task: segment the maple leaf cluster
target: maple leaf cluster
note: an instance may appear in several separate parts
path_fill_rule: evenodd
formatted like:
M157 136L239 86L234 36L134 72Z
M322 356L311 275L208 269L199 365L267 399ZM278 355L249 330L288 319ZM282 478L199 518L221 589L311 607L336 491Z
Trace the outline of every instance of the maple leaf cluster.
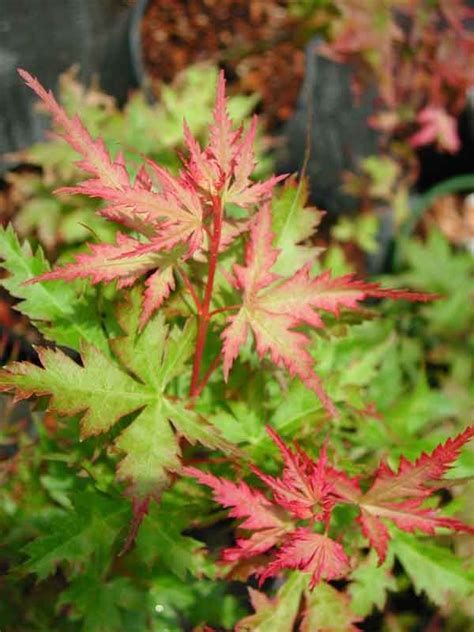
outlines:
M215 198L247 208L270 196L273 186L285 176L274 177L265 182L252 183L250 177L255 165L253 145L256 129L256 118L244 135L242 126L235 131L226 111L225 84L223 72L220 76L213 124L209 127L209 144L203 151L184 122L184 136L189 158L183 161L183 171L176 177L151 159L146 159L146 166L142 164L134 180L128 175L122 151L112 158L101 139L93 140L77 115L70 118L56 100L51 92L45 90L37 80L24 70L18 70L21 76L40 98L62 131L61 135L82 158L77 166L90 175L89 179L74 186L59 188L58 193L78 193L104 200L107 204L99 212L102 217L138 234L139 238L118 232L115 244L99 244L90 246L90 252L77 256L74 262L38 277L33 281L88 277L92 283L117 281L119 287L130 287L141 276L148 274L143 304L142 326L161 305L175 287L173 269L176 264L207 248L206 235L215 207ZM228 245L239 233L242 227L228 219L223 228L224 237L221 246Z
M76 605L83 590L93 599L117 586L117 608L122 609L122 578L104 581L116 546L124 551L137 541L131 558L122 557L124 574L158 560L155 590L161 590L164 565L180 577L180 591L187 571L200 578L217 570L205 560L203 546L184 532L213 523L204 494L191 495L196 486L178 478L184 473L213 490L214 498L240 522L235 542L222 552L222 560L230 569L230 580L256 574L260 582L293 569L273 599L252 588L249 596L255 612L238 623L235 630L299 629L303 632L328 629L355 630L354 624L375 605L380 609L393 582L389 569L395 554L407 571L413 566L408 531L434 535L440 529L474 533L474 529L441 512L432 493L451 484L442 478L474 433L474 426L412 462L402 457L396 470L383 461L377 469L355 477L342 470L325 443L314 460L296 443L290 448L272 428L267 428L285 463L280 477L250 465L258 485L230 481L189 465L198 462L242 465L250 450L256 459L266 454L258 421L262 410L275 414L274 425L308 417L308 408L298 409L301 393L322 422L324 411L312 393L304 393L304 386L314 391L330 416L338 412L316 372L312 346L315 335L346 310L358 310L369 297L428 301L433 295L384 288L348 274L336 277L318 265L319 249L311 242L320 214L306 205L305 185L289 181L272 201L272 191L283 175L260 183L253 181L255 118L247 129L235 128L228 115L224 76L220 75L208 144L201 148L185 124L183 168L176 176L147 158L133 177L121 154L111 157L102 141L93 139L77 117L69 117L37 80L22 71L24 79L46 103L67 142L81 155L80 165L89 178L65 191L103 199L99 214L118 226L115 243L95 243L64 266L51 270L41 253L20 242L11 227L0 232L0 247L7 275L2 283L20 302L16 306L39 326L47 339L80 352L77 361L57 345L38 349L38 362L13 362L0 371L0 390L19 399L48 396L47 414L81 418L69 428L58 419L38 440L47 453L34 451L34 469L18 480L41 485L28 498L49 496L62 510L52 512L54 523L70 516L59 536L46 534L24 549L31 561L26 568L42 579L61 571L69 585L57 603ZM243 389L239 400L232 388L246 377L242 365L230 387L223 387L241 356L248 359L247 341L252 336L257 354L302 383L291 382L283 395L275 388L285 381L271 379L263 406ZM334 392L342 399L347 392L336 384L338 369L360 352L370 354L359 388L366 387L387 346L388 325L368 333L376 339L375 352L364 346L367 330L343 341L350 349L328 339L317 348L338 356L330 366L336 371ZM76 278L89 278L92 284L113 282L126 290L99 309L94 290L78 298ZM377 403L381 406L395 365L384 362ZM455 590L467 591L462 562L453 555ZM73 450L58 470L48 465L59 449ZM363 594L374 576L382 579L381 591L369 599ZM352 583L343 592L325 582L342 578ZM223 372L199 398L218 366ZM402 385L384 403L384 413L401 391ZM131 514L133 520L123 547L124 526ZM217 459L202 457L206 450L226 455ZM400 423L395 435L401 439L409 425ZM71 437L86 440L81 448L71 445ZM376 414L373 403L357 413ZM117 493L117 486L131 500L132 508ZM167 309L160 309L173 293L178 294ZM115 467L117 485L111 485L110 467ZM428 418L440 399L429 400ZM224 403L236 416L225 420ZM365 446L362 432L353 445ZM15 482L11 501L18 505ZM424 575L415 588L429 584ZM421 409L415 398L408 409ZM99 557L106 570L96 568ZM355 401L348 398L346 412Z
M184 472L212 489L215 501L230 509L230 517L244 519L239 528L252 533L248 538L237 538L235 546L222 551L222 561L228 563L240 563L248 572L258 574L260 584L284 569L298 569L311 574L310 589L322 579L329 580L346 576L350 570L350 559L342 544L330 535L332 512L337 505L354 505L359 511L357 521L369 546L375 550L381 564L386 559L390 535L387 523L407 532L421 531L432 536L438 527L474 534L474 529L457 519L440 515L439 509L424 506L424 501L436 491L446 485L442 477L459 455L461 449L474 435L474 426L468 427L464 432L440 445L430 454L423 453L413 464L402 457L397 470L393 470L383 461L366 487L359 478L353 478L328 463L326 447L321 448L318 460L314 461L295 443L294 450L290 449L276 432L267 425L267 431L280 450L284 463L283 472L279 478L266 474L251 464L250 469L266 486L271 493L271 499L259 489L250 487L244 482L235 483L191 467L185 467Z
M351 63L356 69L354 86L359 93L362 87L375 79L383 106L370 121L377 129L404 136L414 148L434 143L443 151L456 154L460 147L456 118L465 106L467 93L474 80L472 64L474 41L467 25L474 12L465 0L439 0L428 7L423 0L394 0L388 3L381 3L376 0L335 0L339 15L330 25L330 42L321 46L321 52L338 62Z
M179 274L195 303L199 323L190 395L195 397L205 384L200 379L201 362L212 311L213 287L220 254L245 232L248 236L244 265L235 264L232 271L223 269L223 274L241 297L241 304L236 314L228 317L221 332L223 369L226 380L233 363L251 331L255 337L257 353L261 357L268 353L274 364L284 367L317 393L329 414L336 417L336 407L327 394L313 368L314 361L308 350L310 340L306 334L294 329L306 325L317 329L325 326L316 309L338 316L342 308L355 309L366 297L386 297L419 301L432 300L433 295L380 288L377 284L355 280L351 274L332 279L328 271L313 277L312 270L317 248L292 275L282 276L272 269L280 264L280 250L273 245L272 219L269 200L274 187L285 175L275 176L263 182L252 182L251 176L255 166L253 147L256 130L255 116L246 132L242 127L235 129L227 112L224 74L220 73L215 108L207 145L203 150L184 122L184 138L189 157L182 158L183 168L177 177L148 158L133 179L128 175L122 152L112 159L101 139L93 140L77 116L68 117L50 92L46 91L35 78L21 69L20 74L42 100L62 130L63 138L83 157L77 165L91 177L78 185L59 190L101 198L106 202L99 214L131 232L118 232L115 244L91 244L88 253L78 254L73 262L35 277L31 282L88 277L92 283L117 281L119 288L129 287L146 275L140 324L141 328L176 288L175 274ZM184 268L192 258L207 259L208 271L205 289L202 297ZM248 214L242 220L233 219L227 211L229 205L237 205Z
M331 415L337 414L333 403L325 392L319 378L313 369L314 361L307 349L309 342L307 335L294 328L306 324L316 329L325 327L322 318L315 310L319 310L339 316L342 308L357 310L360 302L368 297L385 297L418 301L431 300L436 297L427 294L382 288L376 283L367 283L355 279L353 274L332 278L328 270L314 277L311 272L312 262L303 265L293 276L285 278L273 272L272 268L278 260L279 251L272 246L274 236L271 230L270 206L264 204L251 221L249 241L247 245L245 266L235 264L233 285L243 293L243 303L236 315L230 316L222 335L224 340L223 355L224 376L227 377L240 348L246 342L250 328L255 336L257 353L262 357L269 351L273 363L286 367L292 375L296 375L310 388L316 392Z

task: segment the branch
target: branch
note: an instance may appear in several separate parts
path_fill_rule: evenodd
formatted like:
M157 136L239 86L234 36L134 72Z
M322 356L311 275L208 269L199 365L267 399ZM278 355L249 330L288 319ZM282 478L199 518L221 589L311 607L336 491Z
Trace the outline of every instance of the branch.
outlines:
M210 318L210 307L214 284L222 227L222 217L223 213L222 202L219 196L215 195L212 198L213 226L213 231L210 244L209 268L208 275L203 302L199 311L199 321L195 355L193 365L193 369L189 395L194 398L198 390L199 378L202 360Z
M219 308L216 309L210 312L209 316L211 317L217 314L222 313L227 311L231 311L240 309L243 305L229 305L231 306L226 306Z
M191 295L196 307L199 314L201 312L202 306L199 298L189 278L181 266L177 265L176 267L181 277L186 288Z
M201 393L207 384L212 374L219 365L222 357L221 352L219 352L215 357L211 363L202 380L198 385L195 390L194 397L197 398Z

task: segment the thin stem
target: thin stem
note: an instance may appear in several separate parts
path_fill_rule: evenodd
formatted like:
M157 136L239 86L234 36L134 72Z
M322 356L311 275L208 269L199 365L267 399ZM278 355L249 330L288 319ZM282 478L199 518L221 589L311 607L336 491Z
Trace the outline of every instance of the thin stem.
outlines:
M207 384L214 370L218 367L221 360L221 353L219 352L215 357L211 363L204 376L200 383L197 386L195 390L194 397L198 397L201 393L204 388Z
M190 397L194 397L197 393L202 360L210 318L210 305L213 291L222 227L222 203L220 197L216 195L212 197L213 227L213 232L211 236L208 275L203 301L198 311L199 319L198 329L190 390Z
M207 332L209 320L202 313L199 317L199 322L196 343L196 349L194 358L191 382L189 394L191 398L195 397L197 392L200 370Z
M243 305L239 305L234 305L226 306L219 308L218 308L210 312L209 316L211 317L217 314L222 313L227 311L231 311L240 309Z
M201 303L197 294L189 278L181 266L177 266L177 269L181 277L186 288L190 293L195 304L198 313L201 309Z

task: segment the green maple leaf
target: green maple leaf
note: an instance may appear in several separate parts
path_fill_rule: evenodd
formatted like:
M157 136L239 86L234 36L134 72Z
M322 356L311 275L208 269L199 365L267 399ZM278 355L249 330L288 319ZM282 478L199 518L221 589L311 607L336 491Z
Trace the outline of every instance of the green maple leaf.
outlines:
M82 438L105 433L127 414L139 413L115 440L114 448L125 455L118 467L118 479L129 483L128 493L136 497L159 496L169 479L169 472L180 470L179 436L183 436L192 444L199 442L211 448L227 449L228 445L219 436L198 414L186 408L185 403L166 396L165 390L174 377L182 373L194 347L195 327L191 320L182 330L176 327L169 331L161 314L153 318L141 333L137 331L140 309L140 292L130 293L130 301L119 308L118 319L125 335L110 342L115 357L111 358L96 348L84 343L81 353L82 367L59 350L44 348L38 351L43 368L27 363L14 363L0 373L0 390L16 392L19 398L35 395L51 395L49 410L68 416L84 412L80 425Z
M119 533L127 524L130 517L130 509L127 503L107 497L99 493L84 492L76 495L74 502L74 510L60 517L56 516L47 524L47 532L24 547L24 551L29 558L23 567L29 572L35 573L40 580L55 572L58 565L66 563L72 574L77 574L86 563L91 560L96 568L104 570L110 562L110 554Z
M312 592L306 591L305 608L303 618L301 623L300 632L312 632L316 630L320 630L326 632L356 632L359 628L353 625L361 619L351 610L349 597L344 593L339 591L329 584L321 581Z
M442 420L454 415L455 411L454 405L446 394L441 391L429 388L428 379L424 371L420 371L417 382L411 391L403 397L399 397L397 401L393 403L388 411L383 411L390 426L400 436L412 435L422 430L426 426L431 423Z
M240 632L292 632L294 628L296 618L298 614L301 598L304 590L307 584L307 579L302 573L293 573L279 590L276 596L271 599L264 594L256 590L249 588L250 599L256 612L240 621L237 625L235 629Z
M276 273L283 274L287 276L291 275L307 263L314 260L319 252L313 245L306 246L301 243L313 236L321 219L322 215L315 207L304 207L308 196L307 187L302 180L297 186L294 182L289 181L278 195L273 199L272 208L272 230L276 234L275 247L280 250L279 258L272 269Z
M399 559L407 574L412 581L417 594L424 592L437 606L444 607L458 603L466 597L474 595L474 569L469 567L458 557L448 549L432 543L425 542L411 535L403 533L397 531L391 542L391 549Z
M401 275L403 283L409 282L415 287L423 287L423 289L441 293L448 296L456 292L460 286L470 287L471 283L470 275L473 269L472 257L466 252L454 252L446 238L438 230L433 230L429 233L426 243L414 239L403 243L403 252L410 269ZM456 284L453 284L453 279L456 279Z
M187 577L185 583L169 573L154 575L149 594L149 598L154 610L155 632L181 632L186 621L186 629L201 630L204 622L213 629L226 630L234 630L235 622L245 615L246 610L240 602L239 596L230 594L225 581L212 581L204 578L196 579Z
M81 632L121 632L125 630L145 630L147 613L143 603L146 596L135 587L130 579L123 577L114 578L109 581L105 582L94 574L89 573L73 580L67 589L61 593L57 606L71 605L74 609L70 618L82 621Z
M79 298L75 289L78 285L64 282L25 285L24 283L34 277L49 271L50 267L39 247L34 254L28 241L21 244L13 228L9 226L5 228L0 227L0 258L4 260L1 265L8 273L7 277L0 280L0 284L14 297L21 300L14 308L28 316L45 337L59 344L78 350L82 339L107 353L107 341L101 325L94 296L86 294Z
M202 542L188 536L182 535L183 529L189 526L167 507L165 501L159 506L155 505L151 507L149 513L143 520L136 541L136 549L142 560L150 565L157 560L163 564L166 568L183 581L187 578L188 572L195 576L212 575L212 564L206 555L206 550Z
M396 590L396 582L394 577L391 573L392 560L387 559L384 564L380 566L374 550L372 550L366 560L355 569L351 574L350 579L352 580L349 586L349 591L351 598L351 607L354 613L363 617L368 616L375 607L379 610L383 610L386 602L388 590Z
M402 244L403 250L409 269L396 277L394 282L401 284L408 283L415 288L422 287L426 291L438 292L443 296L443 300L423 308L422 312L429 321L431 331L445 335L472 330L473 312L470 301L465 299L472 293L472 278L474 271L474 261L472 256L467 252L453 250L446 238L438 231L432 230L429 234L425 244L417 240L408 240Z

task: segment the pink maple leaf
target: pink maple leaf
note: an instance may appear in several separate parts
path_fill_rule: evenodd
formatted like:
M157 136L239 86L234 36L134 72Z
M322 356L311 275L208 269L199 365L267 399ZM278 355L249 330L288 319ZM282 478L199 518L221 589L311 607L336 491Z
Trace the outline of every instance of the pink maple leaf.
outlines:
M349 560L341 544L327 535L334 506L338 504L352 504L359 508L360 514L357 519L363 534L377 553L381 563L385 559L390 538L386 521L409 533L417 530L434 535L436 527L474 533L473 528L454 518L442 516L438 509L424 508L421 503L437 489L445 486L442 477L459 455L461 449L474 435L474 426L470 426L462 433L439 446L430 454L422 454L413 464L402 458L397 472L391 471L385 462L381 463L368 490L363 493L357 480L349 478L345 473L328 464L324 447L315 463L295 443L295 451L290 450L275 431L267 427L267 431L282 453L284 466L281 477L270 476L251 466L252 471L270 488L273 499L269 499L259 490L251 488L243 482L236 484L189 467L183 471L213 489L215 499L223 505L231 508L230 516L246 519L239 527L253 532L248 538L237 538L237 546L222 551L222 560L232 563L255 558L255 565L250 567L259 577L260 583L284 569L298 569L311 573L311 588L321 579L331 580L344 576L349 570ZM325 535L311 531L313 524L323 522L326 528ZM263 553L271 556L268 564L256 557ZM302 527L300 521L306 521Z
M461 449L474 435L474 426L470 426L458 436L447 440L445 444L439 446L430 454L423 453L413 464L402 457L398 470L394 473L383 461L376 473L375 479L369 489L356 500L362 512L357 519L364 534L377 552L381 562L385 559L389 540L389 533L384 521L388 520L404 531L411 532L418 530L431 535L435 533L435 529L442 527L458 531L474 532L473 528L456 519L440 515L439 509L422 508L423 501L432 494L434 489L443 487L442 476L459 455Z
M310 590L322 579L328 580L340 578L349 572L349 560L341 544L338 543L327 536L312 532L305 528L299 528L291 533L284 544L276 554L276 559L267 566L264 571L260 573L259 578L260 585L269 577L276 575L283 569L297 569L311 573Z
M119 258L124 254L137 247L138 242L134 239L118 232L116 244L88 244L89 252L76 255L74 261L52 271L42 274L27 282L28 284L44 281L60 279L69 281L78 278L89 278L93 284L118 280L118 287L127 287L133 284L140 276L149 271L157 268L160 263L160 255L155 252L123 259Z
M212 123L209 129L209 143L203 151L185 124L184 135L189 157L185 164L186 177L198 187L213 195L220 194L224 202L238 205L245 208L268 199L276 183L284 179L286 175L275 176L262 183L252 183L250 177L255 167L255 160L253 146L256 130L256 117L254 117L245 135L242 128L234 129L227 111L227 99L225 95L225 78L223 70L219 75L216 100Z
M203 211L200 199L188 182L181 178L175 178L151 160L147 160L148 166L152 169L160 187L160 191L153 190L152 179L142 166L133 183L128 175L122 153L112 160L102 139L93 140L78 116L69 117L50 92L46 91L37 80L24 70L18 71L27 84L41 99L59 127L63 130L60 134L82 158L78 166L93 177L72 187L61 188L59 192L78 193L103 199L110 204L100 210L100 214L110 220L142 233L145 237L149 238L156 234L158 228L165 222L165 226L185 224L189 230L181 232L181 242L189 239L194 230L202 232L202 219Z
M419 301L432 300L434 295L382 288L377 284L356 280L352 274L332 279L329 271L312 278L310 264L304 266L289 278L285 279L271 271L280 253L272 245L271 217L269 204L264 204L251 221L250 236L246 251L245 266L234 265L235 285L243 294L242 308L227 320L227 326L222 335L224 342L223 350L224 358L223 366L226 379L240 348L246 342L250 329L254 334L257 352L261 358L268 352L274 364L286 367L291 375L298 375L307 386L315 391L331 416L337 416L336 408L325 391L313 367L314 361L308 350L309 342L308 335L294 329L306 323L314 328L323 328L324 324L317 310L330 312L338 316L341 308L356 309L361 301L368 297L386 297Z
M328 520L335 502L333 485L327 474L327 462L326 447L322 448L317 462L312 461L303 450L295 443L295 452L288 448L282 439L274 430L267 426L267 431L280 450L284 461L284 468L281 476L277 478L264 473L256 467L251 466L252 471L271 489L275 502L283 507L297 518L304 519L310 518L317 521Z
M139 234L139 240L119 235L115 246L107 244L90 245L90 254L80 255L71 263L33 281L89 277L93 283L117 280L120 287L128 286L145 274L154 273L147 279L141 322L142 326L169 295L175 286L171 267L161 265L161 255L168 253L170 258L184 260L200 249L206 249L205 236L213 217L213 196L219 196L221 203L231 202L247 208L269 198L275 184L285 176L280 176L261 183L253 183L250 179L255 163L253 144L255 133L255 119L244 135L242 128L235 129L227 113L224 74L220 73L217 91L216 104L207 147L203 151L185 124L184 131L189 157L183 160L183 171L176 177L147 157L133 181L128 174L122 153L112 158L102 140L92 138L77 115L69 117L50 92L44 89L38 81L24 70L18 70L27 85L39 96L61 130L59 134L81 157L78 166L90 177L84 181L58 191L70 194L77 193L104 200L105 206L98 211L101 216ZM237 224L224 218L222 230L223 239L218 251L228 246L246 227L245 223Z
M440 149L452 153L457 153L460 148L460 141L457 129L457 122L455 118L447 113L443 108L431 106L428 106L419 112L416 121L420 126L420 130L411 136L409 140L412 147L416 148L434 143L436 143Z
M38 80L22 69L17 69L20 75L28 86L37 94L53 117L57 125L64 130L62 136L69 144L82 158L78 165L81 169L95 177L94 183L118 189L129 186L129 179L123 162L123 158L120 154L115 160L111 159L102 139L93 140L77 115L70 118L56 100L51 92L44 89Z
M237 538L236 546L222 551L222 561L235 562L255 557L276 547L272 562L261 570L253 569L260 577L261 582L285 568L297 568L312 573L311 586L315 585L321 578L329 579L341 576L348 568L348 562L342 546L325 535L314 533L305 528L295 528L294 519L310 519L312 524L325 519L327 526L334 503L332 499L332 483L326 480L327 457L324 447L317 462L313 462L295 443L295 452L289 449L276 432L267 426L267 431L282 453L285 465L281 478L276 478L265 474L256 468L251 468L271 490L273 501L269 500L260 490L251 488L243 482L236 484L190 467L183 468L184 473L192 476L212 489L214 498L224 506L231 508L230 516L245 519L240 525L241 529L253 531L249 538Z
M195 478L201 483L211 488L213 492L214 499L222 505L231 509L229 515L236 518L246 518L240 525L240 528L255 531L249 539L238 538L236 547L225 549L222 555L223 560L230 562L255 556L268 550L277 544L292 525L286 513L277 505L273 503L259 490L250 487L244 482L236 483L216 477L192 467L184 467L183 472Z

